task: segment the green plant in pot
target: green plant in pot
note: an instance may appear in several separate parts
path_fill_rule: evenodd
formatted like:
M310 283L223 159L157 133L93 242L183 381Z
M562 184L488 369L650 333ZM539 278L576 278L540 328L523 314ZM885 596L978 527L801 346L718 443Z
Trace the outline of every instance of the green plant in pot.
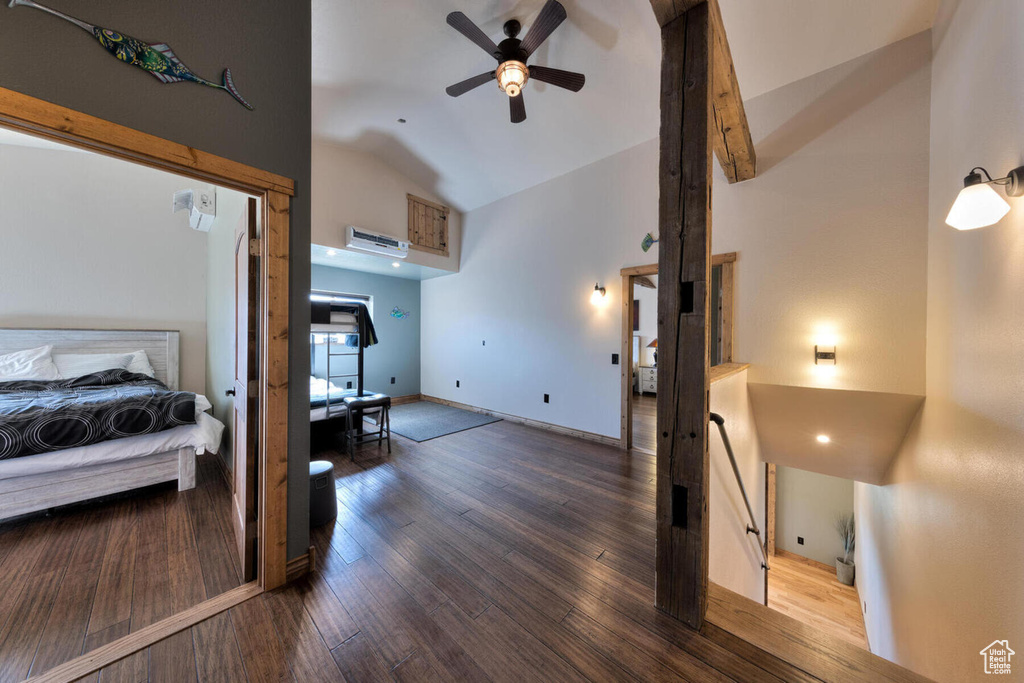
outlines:
M850 586L854 585L855 565L853 558L853 554L855 547L855 525L853 513L846 515L839 515L835 520L835 527L843 544L844 556L836 556L836 563L837 578L840 583Z

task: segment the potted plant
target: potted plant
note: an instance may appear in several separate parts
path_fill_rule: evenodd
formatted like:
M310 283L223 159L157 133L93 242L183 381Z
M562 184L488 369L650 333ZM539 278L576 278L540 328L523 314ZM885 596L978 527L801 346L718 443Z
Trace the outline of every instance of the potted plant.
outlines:
M855 528L854 517L852 513L848 515L838 515L835 521L835 527L843 544L844 556L836 556L836 562L837 578L840 583L850 586L854 585L855 565L853 558L853 554L855 546Z

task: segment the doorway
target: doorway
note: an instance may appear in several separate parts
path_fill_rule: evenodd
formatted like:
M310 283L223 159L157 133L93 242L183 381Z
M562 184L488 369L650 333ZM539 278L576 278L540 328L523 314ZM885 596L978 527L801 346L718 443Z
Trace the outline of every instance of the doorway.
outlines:
M623 306L620 361L621 367L621 401L620 444L625 450L634 449L649 453L655 453L657 430L657 358L658 264L625 268L621 269ZM734 326L734 288L736 252L713 255L710 282L711 308L709 362L712 367L733 362Z
M218 455L183 446L144 453L127 469L122 459L3 478L0 508L14 523L2 542L27 546L2 555L23 560L16 580L6 581L9 608L23 609L59 594L58 602L96 595L98 599L65 618L33 621L31 629L8 633L4 645L20 647L14 657L0 657L13 680L44 673L56 679L77 679L156 641L173 648L182 629L286 581L288 258L289 206L294 184L288 179L0 88L0 130L31 138L47 153L68 155L55 169L90 158L135 169L134 180L145 174L174 175L182 187L161 188L157 221L180 220L161 231L123 209L143 198L135 186L122 185L116 201L101 202L87 192L60 194L50 178L36 184L47 194L42 202L31 202L31 187L5 206L15 210L52 210L67 203L69 218L52 217L24 226L66 231L66 239L45 241L46 231L19 230L18 247L39 252L11 264L36 268L36 278L10 295L24 298L5 315L5 323L32 328L4 331L2 352L49 347L78 361L115 356L113 366L80 374L81 367L63 370L47 379L93 377L180 394L166 400L168 414L177 419L214 411L219 421L232 422L244 411L238 456L225 447ZM208 239L184 213L171 216L173 192L215 186L240 197L250 210L237 224L247 233L239 238L228 224L225 259L214 264L184 242ZM180 301L184 289L209 283L213 271L223 274L229 301L223 320L228 327L230 380L205 385L208 352L201 340L210 328ZM116 426L115 439L136 438L126 412L82 423ZM162 418L149 405L134 412L147 431ZM124 238L108 234L102 224L116 220L135 231ZM229 411L198 401L201 393L222 400L232 392ZM44 571L56 561L80 562L84 570ZM63 286L58 295L40 296L32 290L42 284ZM241 495L236 526L245 532L235 537L231 512L235 494ZM41 532L27 535L23 515L33 515ZM75 638L43 633L50 627L71 627ZM67 449L91 446L83 441L52 448L60 456ZM80 181L102 179L104 173L80 172ZM52 526L38 512L57 507ZM221 568L238 567L234 582ZM208 298L201 295L193 308L202 311ZM229 468L245 480L241 487L230 475ZM42 641L56 645L39 656ZM40 451L7 462L48 455ZM120 444L111 450L125 456L128 450ZM233 346L244 338L244 351ZM156 435L137 430L139 438Z

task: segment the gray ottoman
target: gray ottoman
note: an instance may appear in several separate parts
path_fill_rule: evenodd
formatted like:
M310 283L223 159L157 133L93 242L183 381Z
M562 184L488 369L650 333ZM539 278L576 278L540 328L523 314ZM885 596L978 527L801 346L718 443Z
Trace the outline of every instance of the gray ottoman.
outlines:
M310 461L310 528L317 527L327 524L337 517L337 503L333 464L327 461Z

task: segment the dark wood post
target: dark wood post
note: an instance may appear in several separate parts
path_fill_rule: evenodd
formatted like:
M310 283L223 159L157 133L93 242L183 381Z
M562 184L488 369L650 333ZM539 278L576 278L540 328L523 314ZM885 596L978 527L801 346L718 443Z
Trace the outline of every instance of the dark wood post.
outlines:
M708 3L700 2L662 26L662 42L659 242L658 386L656 604L658 608L696 628L701 628L706 610L708 565L708 473L709 369L707 320L709 315L708 280L711 256L711 171L714 128L712 34Z

